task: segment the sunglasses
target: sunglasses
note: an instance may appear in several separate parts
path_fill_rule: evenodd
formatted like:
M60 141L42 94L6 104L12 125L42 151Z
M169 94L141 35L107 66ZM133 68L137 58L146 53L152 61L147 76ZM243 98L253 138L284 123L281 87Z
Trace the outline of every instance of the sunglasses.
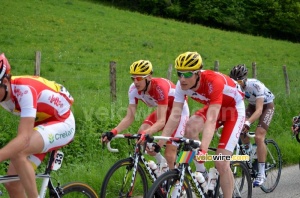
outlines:
M237 80L238 84L240 84L244 82L244 80Z
M200 71L198 70L194 71L183 72L177 71L177 74L180 79L182 77L187 78L191 78L193 75L194 74Z
M145 80L144 79L148 76L149 76L149 74L144 76L131 76L132 81L136 81L134 80L139 81Z

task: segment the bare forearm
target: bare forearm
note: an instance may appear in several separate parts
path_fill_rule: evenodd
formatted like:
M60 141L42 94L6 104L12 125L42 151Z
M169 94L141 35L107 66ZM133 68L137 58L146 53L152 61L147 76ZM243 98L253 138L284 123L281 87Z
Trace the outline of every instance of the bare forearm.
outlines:
M213 137L215 128L215 124L214 123L210 123L206 122L204 126L202 138L201 143L201 149L207 151L208 151L208 148Z
M119 123L117 127L115 127L115 128L118 132L119 133L124 130L126 129L133 123L134 119L125 117L125 119L124 117L120 123Z
M154 123L151 127L144 131L147 132L145 133L152 135L157 132L161 130L164 126L165 125L165 121L161 120L163 121L158 121Z
M254 121L258 120L262 113L262 111L261 110L257 110L250 116L252 117L248 118L248 121L251 123L256 122Z
M168 120L167 124L165 126L163 131L162 136L165 136L170 137L177 127L179 123L180 119L180 117L175 115L176 116L173 116L171 115Z

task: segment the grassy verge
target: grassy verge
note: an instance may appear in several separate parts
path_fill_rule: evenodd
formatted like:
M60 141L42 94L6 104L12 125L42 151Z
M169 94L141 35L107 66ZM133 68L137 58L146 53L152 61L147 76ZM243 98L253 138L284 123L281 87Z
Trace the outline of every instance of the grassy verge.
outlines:
M227 32L189 24L153 17L116 9L89 1L49 0L36 1L32 0L24 1L17 0L3 2L2 19L2 27L0 32L1 52L5 52L11 64L13 75L33 74L35 51L41 51L42 55L41 66L41 75L52 80L63 83L76 100L73 109L77 124L77 133L75 141L64 149L66 157L62 170L57 173L65 181L78 180L90 183L96 190L100 189L101 182L109 167L118 159L127 156L128 150L124 149L118 154L112 154L102 149L98 139L101 133L114 127L125 115L128 102L127 91L131 82L127 72L131 63L139 59L149 59L154 67L155 76L166 76L169 65L173 64L177 55L185 51L197 51L202 55L206 69L212 69L216 60L220 62L220 72L227 74L233 66L239 63L245 63L249 68L252 62L257 62L257 77L264 82L276 96L275 102L276 108L274 117L267 136L276 140L281 149L285 166L298 163L299 159L300 148L296 141L291 139L291 118L299 113L299 85L300 45L291 42L279 41L246 35L233 32ZM0 138L2 145L16 134L17 124L14 117L0 110L2 121ZM117 61L117 102L111 103L109 83L109 61ZM136 121L127 131L134 132L145 117L151 110L141 104L137 114ZM290 95L286 94L284 79L282 69L283 64L287 66L289 75ZM189 100L192 113L202 106ZM177 78L173 72L171 79L175 82Z

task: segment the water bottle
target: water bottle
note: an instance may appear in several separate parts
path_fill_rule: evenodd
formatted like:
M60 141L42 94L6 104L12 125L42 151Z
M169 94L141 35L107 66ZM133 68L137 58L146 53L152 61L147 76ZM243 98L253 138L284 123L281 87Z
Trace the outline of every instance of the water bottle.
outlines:
M208 175L209 181L208 190L214 191L214 189L215 189L218 177L219 174L216 168L210 168L209 171L209 177Z
M148 165L155 174L157 177L159 173L159 170L157 165L154 161L150 160L149 162L148 160Z
M180 188L179 184L175 184L175 186L172 192L171 197L172 198L177 198L178 197L179 198L180 196L179 192Z
M253 160L257 159L257 145L254 143L252 146L252 153L251 151L252 158Z
M204 192L207 192L208 188L207 183L203 175L199 172L195 172L195 177L196 179L202 187Z
M162 174L168 171L169 170L168 165L166 162L161 162L159 165L159 173L157 174L157 178L158 177Z

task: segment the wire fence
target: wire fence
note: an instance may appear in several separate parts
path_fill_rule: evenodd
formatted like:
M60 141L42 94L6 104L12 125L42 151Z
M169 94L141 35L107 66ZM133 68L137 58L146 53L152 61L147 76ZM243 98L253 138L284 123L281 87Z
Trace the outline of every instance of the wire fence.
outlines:
M132 82L129 73L129 65L122 65L115 61L109 62L99 62L95 63L87 62L74 62L52 61L46 60L41 57L39 62L33 55L32 59L23 59L13 58L9 59L12 69L12 75L33 75L37 70L37 64L40 64L38 71L41 76L55 81L64 85L74 97L75 101L74 106L74 110L81 114L86 119L94 119L92 115L99 119L120 120L125 115L128 102L128 88ZM250 75L255 74L257 79L261 80L274 94L277 97L288 97L289 95L298 94L300 86L298 79L300 72L297 70L289 70L289 66L284 66L268 67L261 67L259 63L249 63L252 67L247 66L249 70L249 78L254 77ZM172 67L172 63L164 67L161 67L155 70L154 76L168 78L176 84L177 77ZM228 74L232 67L226 67L217 61L211 66L206 66L206 69L218 70L222 73ZM136 120L141 120L153 109L143 108L136 117ZM192 103L191 108L191 113L197 108L199 108L199 103L196 108ZM112 74L111 67L114 62L114 70ZM115 81L114 86L110 85ZM283 68L286 68L285 73ZM288 88L286 83L288 81Z

